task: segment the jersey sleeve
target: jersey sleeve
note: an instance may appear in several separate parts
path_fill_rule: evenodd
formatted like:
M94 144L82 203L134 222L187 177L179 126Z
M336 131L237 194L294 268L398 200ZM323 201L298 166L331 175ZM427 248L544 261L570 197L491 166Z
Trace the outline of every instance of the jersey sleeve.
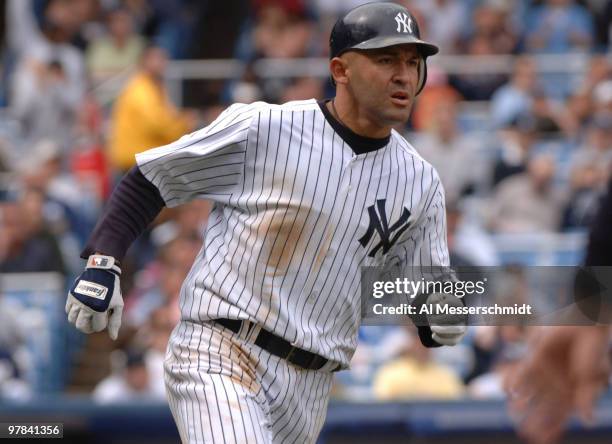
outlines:
M173 207L197 198L216 200L219 196L231 195L242 182L250 125L258 110L257 105L235 104L228 108L213 122L207 127L185 136L175 142L137 154L136 161L143 175L156 186L168 207Z

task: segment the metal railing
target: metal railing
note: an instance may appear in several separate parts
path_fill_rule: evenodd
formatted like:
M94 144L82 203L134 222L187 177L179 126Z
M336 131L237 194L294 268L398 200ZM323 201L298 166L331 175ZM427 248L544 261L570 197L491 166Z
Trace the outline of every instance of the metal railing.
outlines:
M167 84L172 97L179 103L182 96L182 81L191 79L212 80L219 80L240 79L244 72L246 67L245 63L235 59L209 59L203 60L171 61L166 74ZM480 74L510 74L519 56L507 55L474 56L462 55L440 55L432 58L428 61L429 66L439 68L449 74L475 75ZM267 78L283 78L308 77L325 78L329 76L329 60L324 58L278 59L269 58L257 60L252 66L253 71L258 77ZM533 57L538 72L542 74L553 74L557 73L574 75L578 75L586 71L591 59L591 55L584 53L568 53L566 54L541 54ZM606 55L612 64L612 52Z

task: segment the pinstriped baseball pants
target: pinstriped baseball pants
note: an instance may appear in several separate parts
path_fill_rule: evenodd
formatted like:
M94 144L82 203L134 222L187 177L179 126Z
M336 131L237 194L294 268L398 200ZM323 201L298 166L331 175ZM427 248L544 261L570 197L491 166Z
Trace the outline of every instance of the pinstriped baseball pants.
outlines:
M333 377L330 371L300 369L256 346L239 335L215 323L196 323L183 321L174 329L169 342L165 362L165 382L169 404L183 443L245 443L268 444L293 443L314 443L324 423Z

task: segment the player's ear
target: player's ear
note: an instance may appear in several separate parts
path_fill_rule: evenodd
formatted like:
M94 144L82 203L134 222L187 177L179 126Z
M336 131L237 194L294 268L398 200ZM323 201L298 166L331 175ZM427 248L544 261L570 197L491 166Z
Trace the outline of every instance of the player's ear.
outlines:
M347 60L343 57L335 57L330 60L330 72L333 79L335 80L336 84L344 84L348 83L348 78L347 73L348 67Z

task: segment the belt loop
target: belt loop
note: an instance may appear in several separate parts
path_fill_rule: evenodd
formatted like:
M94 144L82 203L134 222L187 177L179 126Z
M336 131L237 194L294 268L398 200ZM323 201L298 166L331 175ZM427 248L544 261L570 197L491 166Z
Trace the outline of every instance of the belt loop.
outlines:
M339 363L331 360L328 360L325 364L320 370L322 371L329 372L335 372L341 369L339 368L341 367Z
M237 334L241 339L246 340L247 340L250 331L253 325L250 321L244 320L242 320L241 323L240 329Z
M262 327L257 324L249 322L249 326L245 339L250 342L255 343L260 332L262 328Z

